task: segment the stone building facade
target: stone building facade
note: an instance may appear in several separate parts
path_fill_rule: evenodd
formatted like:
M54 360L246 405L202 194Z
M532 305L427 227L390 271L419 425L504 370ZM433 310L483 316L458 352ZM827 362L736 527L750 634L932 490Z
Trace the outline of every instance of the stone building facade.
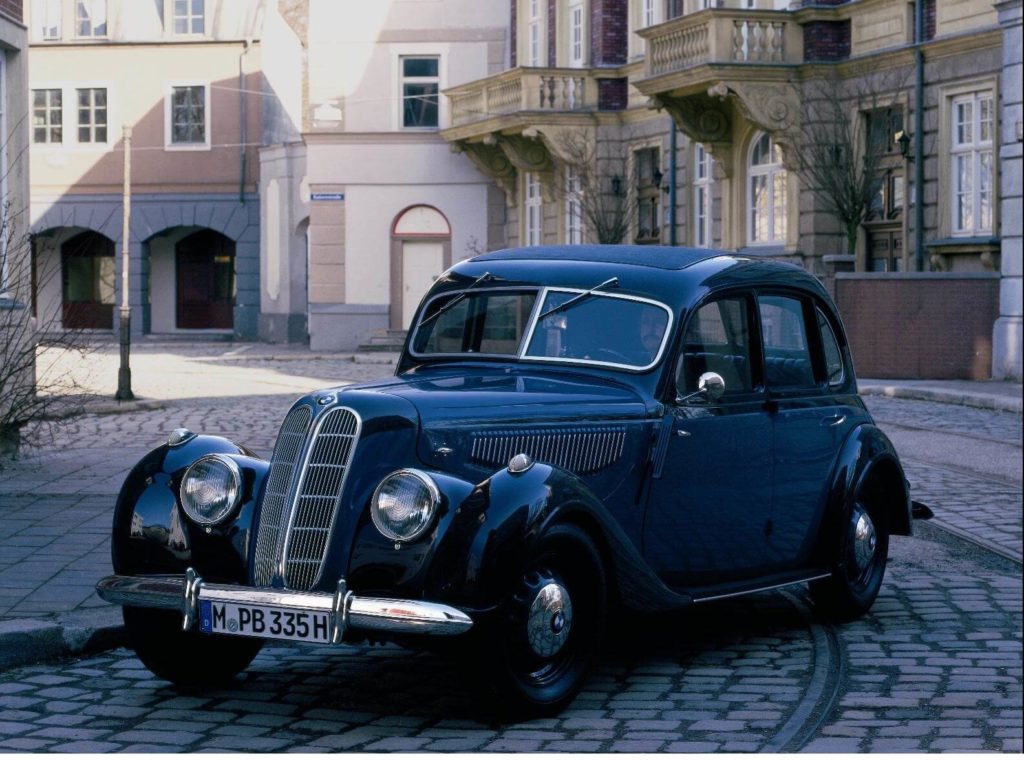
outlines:
M593 207L627 218L621 242L714 246L795 261L826 280L847 316L862 376L1020 377L1019 243L1000 239L1019 190L1005 164L1021 151L1005 113L1019 107L1019 69L1006 59L1019 58L1019 10L982 0L956 2L875 0L797 2L756 0L509 0L511 50L509 69L447 90L453 120L442 136L503 190L506 204L504 242L509 245L602 240ZM867 213L854 221L851 236L809 165L823 107L832 98L846 115L848 145L833 145L836 157L875 155ZM878 347L901 345L895 358Z

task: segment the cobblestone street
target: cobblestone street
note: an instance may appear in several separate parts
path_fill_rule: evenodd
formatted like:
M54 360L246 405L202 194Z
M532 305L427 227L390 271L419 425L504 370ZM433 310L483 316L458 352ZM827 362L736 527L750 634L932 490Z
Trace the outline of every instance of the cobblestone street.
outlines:
M186 695L148 673L130 650L121 649L0 671L0 750L83 752L128 751L284 751L381 750L576 751L1022 751L1021 421L1020 415L923 401L868 397L867 404L901 451L914 494L937 515L914 536L893 538L886 581L871 614L854 623L834 626L815 617L800 588L698 606L684 614L628 619L612 631L601 666L572 707L556 719L502 725L479 703L463 671L448 657L387 646L325 649L269 644L229 691ZM161 408L83 417L59 431L54 442L0 468L0 619L56 620L72 625L114 620L117 610L97 600L91 586L109 570L109 515L122 479L135 460L179 426L226 435L269 457L281 418L296 396L313 387L375 378L392 372L390 364L358 364L349 357L320 358L270 347L142 346L132 355L136 394L159 403ZM107 347L86 365L70 365L86 389L102 390L100 379L116 377L116 350Z

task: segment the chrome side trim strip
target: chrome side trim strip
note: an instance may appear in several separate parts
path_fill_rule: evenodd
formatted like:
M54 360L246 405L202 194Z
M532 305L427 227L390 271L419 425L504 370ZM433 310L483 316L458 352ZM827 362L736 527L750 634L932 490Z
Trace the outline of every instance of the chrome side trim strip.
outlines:
M348 591L344 581L340 581L336 593L308 592L204 583L190 568L186 576L107 576L97 584L98 595L104 600L118 605L180 610L188 631L198 618L198 604L201 600L327 612L332 614L332 643L340 643L347 628L400 634L459 635L473 627L473 620L463 611L443 604L413 600L359 597Z
M694 604L742 596L804 583L825 578L830 577L831 573L824 573L798 579L752 589L724 594L702 597L694 597L693 602Z

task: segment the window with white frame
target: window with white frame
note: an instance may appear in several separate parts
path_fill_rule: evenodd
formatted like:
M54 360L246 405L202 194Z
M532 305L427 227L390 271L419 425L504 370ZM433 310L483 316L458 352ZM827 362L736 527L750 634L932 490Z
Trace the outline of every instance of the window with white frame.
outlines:
M168 102L168 119L167 142L170 147L209 147L208 106L209 89L204 85L175 85L170 87Z
M527 0L529 13L528 18L528 65L532 67L536 67L541 65L542 42L541 39L541 9L540 0Z
M57 40L61 39L61 0L33 0L32 7L32 31L34 40L38 41Z
M201 35L205 33L205 0L174 0L173 17L173 25L174 33L180 35Z
M648 147L633 151L633 163L635 178L637 213L636 241L643 243L655 243L661 240L661 184L663 177L661 169L660 149L656 147Z
M537 173L528 172L524 175L524 241L526 246L536 246L541 244L542 224L542 206L541 183Z
M698 247L710 247L712 243L712 221L713 155L700 143L694 145L694 245Z
M62 90L58 88L52 89L33 89L32 94L32 109L33 143L40 144L58 144L63 143Z
M785 243L787 229L786 198L787 172L782 163L781 150L768 133L759 133L752 142L748 162L748 242L752 245L781 245Z
M107 142L107 88L78 88L77 93L77 137L79 143L89 143L102 144Z
M641 27L647 27L655 25L661 21L660 14L660 0L642 0Z
M402 119L401 123L404 128L437 128L439 124L439 56L402 56L400 60L402 79Z
M107 35L107 0L75 0L75 16L76 24L75 29L77 37L103 37Z
M952 102L952 138L951 142L953 223L953 234L970 235L992 232L993 224L993 193L994 171L993 162L994 100L992 91L988 90L957 97Z
M566 168L565 175L565 243L570 244L581 244L583 240L583 220L581 191L582 193L581 179L577 168L571 166Z
M585 66L584 35L584 7L583 0L571 0L569 8L569 31L570 35L569 46L569 66L575 68L581 68Z

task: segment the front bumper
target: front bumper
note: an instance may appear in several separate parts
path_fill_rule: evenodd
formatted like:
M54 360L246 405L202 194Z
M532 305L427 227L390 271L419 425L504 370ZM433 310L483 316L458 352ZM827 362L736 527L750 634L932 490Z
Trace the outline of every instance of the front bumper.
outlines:
M183 576L131 576L113 575L102 579L97 585L97 593L103 599L117 605L180 610L183 617L183 630L191 630L198 618L200 600L260 605L290 610L305 610L331 613L331 643L340 643L348 629L398 634L455 635L468 631L473 625L471 618L463 612L450 606L430 602L355 596L341 579L334 594L206 583L190 567Z

